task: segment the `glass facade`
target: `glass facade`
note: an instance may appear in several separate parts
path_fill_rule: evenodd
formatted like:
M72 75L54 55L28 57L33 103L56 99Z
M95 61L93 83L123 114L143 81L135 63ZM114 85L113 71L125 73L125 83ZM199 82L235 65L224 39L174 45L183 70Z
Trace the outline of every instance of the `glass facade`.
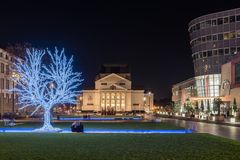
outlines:
M195 77L196 81L196 85L198 96L199 97L215 97L219 96L220 92L221 78L221 74L210 74L212 75L207 75L199 76Z

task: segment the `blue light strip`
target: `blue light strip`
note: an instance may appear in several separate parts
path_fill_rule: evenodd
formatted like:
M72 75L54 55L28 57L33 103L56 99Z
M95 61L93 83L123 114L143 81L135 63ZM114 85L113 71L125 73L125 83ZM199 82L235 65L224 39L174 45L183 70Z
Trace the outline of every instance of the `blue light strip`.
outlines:
M182 134L193 133L193 131L191 130L140 130L124 129L120 130L108 129L87 129L83 132L86 133L114 133L131 134ZM30 128L21 128L17 129L13 128L0 128L0 133L32 133L34 129ZM72 133L70 129L64 129L61 133Z
M136 118L138 117L132 118L125 117L121 118L93 118L95 117L89 118L83 118L77 117L79 118L73 117L60 117L59 120L66 121L77 121L81 120L92 121L90 120L95 121L107 121L122 120L144 120L141 118Z

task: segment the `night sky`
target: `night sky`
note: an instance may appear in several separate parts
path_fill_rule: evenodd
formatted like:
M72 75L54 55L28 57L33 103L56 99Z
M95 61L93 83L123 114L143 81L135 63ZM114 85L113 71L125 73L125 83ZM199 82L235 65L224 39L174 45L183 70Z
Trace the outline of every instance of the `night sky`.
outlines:
M84 86L93 87L96 74L98 73L101 64L108 63L126 63L130 65L132 73L132 79L133 85L141 85L155 93L155 98L157 99L171 96L171 86L176 83L180 82L193 76L193 66L189 41L188 24L191 20L205 14L240 7L240 0L217 0L205 1L201 0L197 1L192 0L185 4L178 1L172 1L152 3L148 1L143 2L139 1L128 3L121 1L116 1L109 3L106 1L85 1L79 2L65 1L65 3L57 2L38 2L32 1L23 3L9 2L1 2L0 15L0 46L4 47L8 43L19 43L28 42L37 47L64 47L67 55L74 54L74 67L76 71L81 71L85 80Z

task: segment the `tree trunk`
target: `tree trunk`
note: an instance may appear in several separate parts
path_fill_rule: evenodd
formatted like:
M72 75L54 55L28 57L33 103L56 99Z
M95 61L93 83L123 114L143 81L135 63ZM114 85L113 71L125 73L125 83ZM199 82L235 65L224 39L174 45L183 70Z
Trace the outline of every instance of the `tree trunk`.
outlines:
M51 111L50 106L49 108L45 108L44 113L44 123L43 128L52 128L51 121L51 114L50 109Z
M218 107L218 116L220 116L220 104Z

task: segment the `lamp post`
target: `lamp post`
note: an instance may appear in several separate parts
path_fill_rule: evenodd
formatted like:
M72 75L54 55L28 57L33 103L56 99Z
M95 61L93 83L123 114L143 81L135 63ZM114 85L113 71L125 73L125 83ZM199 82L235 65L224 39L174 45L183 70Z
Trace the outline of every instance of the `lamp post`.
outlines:
M151 92L148 92L149 102L149 113L150 111L150 104Z
M144 105L144 112L146 108L146 97L143 97ZM145 95L144 94L144 96L145 96Z

